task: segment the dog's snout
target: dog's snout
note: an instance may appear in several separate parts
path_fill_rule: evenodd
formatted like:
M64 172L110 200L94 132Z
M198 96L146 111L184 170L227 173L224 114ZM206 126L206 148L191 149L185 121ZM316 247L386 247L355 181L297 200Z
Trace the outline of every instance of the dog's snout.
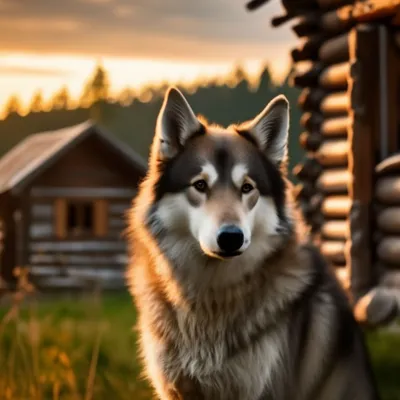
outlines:
M244 235L242 230L238 227L234 225L227 225L222 227L218 233L217 240L218 245L221 251L227 255L234 255L242 246L244 242Z

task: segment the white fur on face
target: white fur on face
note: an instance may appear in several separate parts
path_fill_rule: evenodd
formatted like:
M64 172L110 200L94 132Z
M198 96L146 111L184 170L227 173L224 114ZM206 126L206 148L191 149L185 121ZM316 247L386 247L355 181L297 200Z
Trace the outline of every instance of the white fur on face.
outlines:
M205 178L210 188L211 187L212 187L217 180L218 179L218 175L217 171L214 166L210 163L206 163L202 168L201 177Z
M232 180L237 188L240 188L244 182L246 177L248 173L248 169L245 165L241 164L238 164L233 167L231 175L232 179Z

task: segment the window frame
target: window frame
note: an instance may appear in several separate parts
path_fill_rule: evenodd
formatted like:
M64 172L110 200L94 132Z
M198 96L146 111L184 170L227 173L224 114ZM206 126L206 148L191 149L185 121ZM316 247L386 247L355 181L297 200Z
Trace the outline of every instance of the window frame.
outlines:
M54 205L54 217L55 233L58 239L85 239L102 238L107 236L109 231L109 218L108 201L103 199L81 198L60 198L55 200ZM78 206L78 210L81 208L80 216L81 224L84 225L84 218L83 205L86 204L91 204L92 220L92 225L91 229L82 231L75 234L71 232L68 226L68 218L69 206L72 205Z

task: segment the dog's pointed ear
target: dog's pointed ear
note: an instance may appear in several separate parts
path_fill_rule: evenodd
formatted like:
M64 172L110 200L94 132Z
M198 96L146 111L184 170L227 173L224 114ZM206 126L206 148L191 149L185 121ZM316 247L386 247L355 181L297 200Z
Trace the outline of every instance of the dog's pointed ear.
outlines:
M251 121L239 127L239 133L249 136L258 146L270 160L279 165L285 158L287 154L288 135L289 125L289 103L287 99L284 95L279 95L272 100L264 109L262 112Z
M195 115L191 107L181 92L176 88L170 86L165 95L163 104L158 116L156 128L156 140L158 140L158 157L161 159L171 159L181 150L187 140L194 134L201 130L202 125Z

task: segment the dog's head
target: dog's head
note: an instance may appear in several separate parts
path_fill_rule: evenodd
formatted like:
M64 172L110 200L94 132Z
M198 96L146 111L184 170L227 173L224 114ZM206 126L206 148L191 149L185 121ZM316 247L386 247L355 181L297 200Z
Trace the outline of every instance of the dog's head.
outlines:
M156 132L151 150L150 172L155 178L152 186L154 203L149 219L153 233L166 232L174 241L169 243L178 253L183 245L198 249L200 253L212 258L227 259L238 257L247 252L256 252L266 257L277 246L277 240L288 226L288 220L285 211L285 183L281 173L281 166L286 160L289 119L288 102L284 96L279 96L272 100L261 113L252 120L239 125L225 128L207 124L196 116L180 91L172 87L167 93L157 121Z

